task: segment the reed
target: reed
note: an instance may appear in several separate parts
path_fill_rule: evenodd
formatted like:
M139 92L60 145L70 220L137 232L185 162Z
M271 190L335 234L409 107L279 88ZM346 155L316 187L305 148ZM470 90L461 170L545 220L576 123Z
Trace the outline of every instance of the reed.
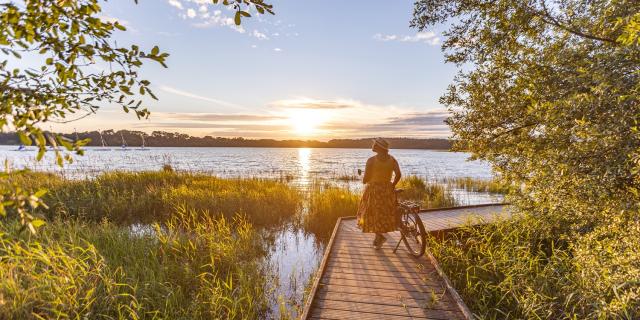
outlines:
M325 239L329 237L338 218L343 217L356 215L360 198L360 194L354 192L345 188L339 188L329 185L324 185L316 183L310 192L309 209L307 213L303 216L303 222L304 228L320 237ZM435 183L428 182L416 176L409 176L404 178L399 183L397 187L405 190L400 194L400 200L409 200L419 202L422 208L434 208L455 206L456 202L454 197L443 185Z
M450 187L461 189L472 192L485 192L499 194L507 194L511 188L501 183L495 179L481 179L469 177L457 177L455 178L446 178L442 180L443 183Z
M405 190L400 194L399 199L415 201L419 202L424 209L431 208L451 207L457 205L455 198L444 185L438 183L425 180L417 176L408 176L402 178L397 187Z
M260 237L250 224L238 217L231 220L223 218L214 219L209 215L180 207L163 226L155 224L152 232L141 234L132 233L130 229L107 222L97 223L73 219L52 221L32 239L13 234L13 226L0 224L0 296L2 300L0 319L84 318L101 319L209 319L217 318L242 319L264 317L267 307L265 277L258 262L265 253Z
M429 248L477 318L482 319L638 319L640 314L640 224L637 220L612 222L606 226L586 235L569 240L566 235L553 235L540 231L545 229L544 224L538 217L522 214L518 218L478 227L468 227L452 232L441 238L430 237L428 244Z
M303 225L306 230L315 234L319 237L325 239L329 237L338 218L348 216L354 216L357 212L360 195L348 189L329 186L316 186L310 191L308 211L303 217Z
M32 173L16 177L26 189L33 190L44 188L50 190L44 199L50 209L41 212L49 219L61 216L81 217L86 220L97 221L107 219L118 224L141 223L149 223L167 220L176 207L181 206L202 212L206 211L213 216L223 216L229 219L237 213L244 214L249 221L257 225L279 225L285 220L292 218L298 211L303 198L297 190L281 182L270 180L253 178L245 179L224 179L208 175L163 170L152 172L112 172L102 174L93 179L75 180L64 179L56 175L44 173Z

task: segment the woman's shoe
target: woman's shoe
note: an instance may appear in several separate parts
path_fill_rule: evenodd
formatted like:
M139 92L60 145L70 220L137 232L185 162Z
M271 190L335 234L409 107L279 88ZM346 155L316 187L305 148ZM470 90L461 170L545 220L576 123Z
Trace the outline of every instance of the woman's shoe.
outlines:
M382 245L386 240L387 239L383 236L377 233L373 243L375 249L380 249Z

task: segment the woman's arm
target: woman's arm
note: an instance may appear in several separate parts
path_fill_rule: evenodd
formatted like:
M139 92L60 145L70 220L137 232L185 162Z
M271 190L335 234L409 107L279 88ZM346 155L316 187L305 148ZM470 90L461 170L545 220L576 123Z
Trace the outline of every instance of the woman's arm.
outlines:
M393 170L394 174L394 178L392 184L395 187L397 185L400 180L402 175L401 172L399 165L396 159L394 158L393 157L394 166Z
M369 181L371 177L372 167L372 160L371 158L367 161L363 178L363 184L367 184Z

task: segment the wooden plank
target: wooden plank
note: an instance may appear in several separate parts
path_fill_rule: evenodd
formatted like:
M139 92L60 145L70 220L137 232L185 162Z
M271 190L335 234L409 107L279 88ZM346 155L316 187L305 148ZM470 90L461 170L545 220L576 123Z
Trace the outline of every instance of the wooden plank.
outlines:
M397 316L389 315L381 316L380 314L367 312L357 312L341 310L323 309L316 308L311 313L312 319L340 320L349 320L353 319L362 320L379 320L383 319L388 320L409 320L412 319L408 316Z
M406 306L420 308L427 308L454 311L459 311L457 306L452 298L443 291L438 294L434 292L432 295L428 295L422 294L409 297L398 296L387 296L373 295L357 292L356 293L324 290L319 290L316 295L316 299L333 300L357 303L369 303L374 302L378 304L394 306Z
M448 295L444 295L446 288L442 287L432 287L428 289L425 296L425 292L416 292L400 290L369 288L356 287L339 284L333 285L325 285L320 284L317 291L318 296L322 292L344 293L353 294L361 294L369 296L376 296L394 298L409 300L408 299L418 300L423 299L427 299L429 295L436 295L442 299L450 299Z
M330 270L326 270L322 280L332 278L333 279L350 280L362 282L376 282L396 284L404 286L408 285L417 286L427 285L434 286L442 284L437 273L436 273L434 277L428 277L426 276L422 278L406 277L397 277L390 274L380 275L357 273L347 273L335 272L335 268Z
M435 288L439 290L445 288L444 283L425 282L424 284L418 285L388 282L370 281L364 281L357 279L353 279L332 277L330 278L324 278L320 281L320 285L336 285L351 286L355 287L376 289L393 290L401 290L413 292L431 293Z
M411 276L420 276L423 274L429 274L437 271L430 265L420 265L408 267L400 267L390 268L389 266L377 264L355 264L343 261L331 259L326 266L326 268L339 268L345 270L346 273L373 272L385 272L402 275Z
M378 314L380 319L384 319L388 316L402 316L420 319L440 319L444 320L455 319L462 319L462 314L458 311L439 310L435 309L408 307L410 306L395 306L383 305L375 303L354 303L341 301L325 300L320 299L314 302L315 309L326 310L339 310L351 312L364 312Z
M439 276L436 269L430 266L430 268L420 271L410 268L400 269L371 268L367 265L362 266L358 265L354 266L342 264L333 264L330 262L326 265L327 272L333 272L347 274L364 274L378 276L391 276L396 278L401 277L416 279L422 279L426 277L437 277Z
M321 279L330 255L334 239L340 227L341 223L341 218L338 218L333 230L331 237L326 247L324 255L317 272L316 271L316 276L309 292L309 297L307 300L303 309L303 313L301 314L300 319L307 319L309 316L309 311L311 310L311 306L319 284Z

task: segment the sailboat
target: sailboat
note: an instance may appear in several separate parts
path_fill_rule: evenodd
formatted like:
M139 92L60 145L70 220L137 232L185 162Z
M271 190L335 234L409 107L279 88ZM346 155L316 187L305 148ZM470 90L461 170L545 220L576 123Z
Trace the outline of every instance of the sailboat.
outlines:
M151 150L147 148L146 149L145 144L144 136L145 135L141 134L142 143L141 147L136 149L137 150L142 151L146 151Z
M108 148L107 144L106 144L101 131L100 131L98 132L100 137L101 142L101 146L102 147L93 149L95 151L109 151L112 149Z
M27 148L24 144L20 144L17 149L14 149L14 151L30 151L34 149Z
M115 149L117 150L124 151L128 151L131 149L127 149L127 145L123 135L121 131L120 133L122 141L122 144L120 149Z
M45 135L48 139L50 144L49 144L47 149L45 151L50 152L48 151L53 151L58 152L59 150L58 146L57 146L53 137L54 137L53 130L51 126L50 127L49 133L48 137L45 132Z

